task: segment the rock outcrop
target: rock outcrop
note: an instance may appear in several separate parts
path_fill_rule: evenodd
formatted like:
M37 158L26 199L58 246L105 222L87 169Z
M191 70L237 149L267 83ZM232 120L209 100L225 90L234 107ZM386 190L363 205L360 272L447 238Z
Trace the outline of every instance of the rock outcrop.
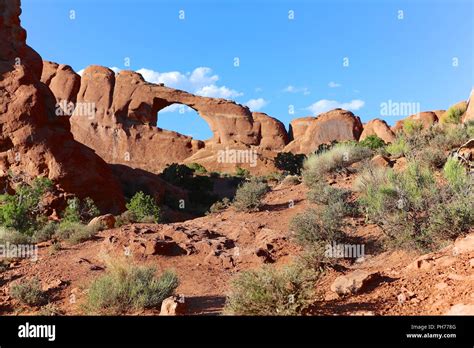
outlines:
M382 139L386 143L392 143L395 139L395 135L388 125L384 120L378 119L374 119L365 124L364 124L362 133L359 140L363 140L370 135L374 135Z
M411 115L404 119L396 122L396 124L392 127L392 131L396 133L403 130L405 120L411 120L417 123L421 124L424 129L428 128L432 126L439 121L440 118L445 111L446 110L437 110L433 111L427 111L416 114Z
M467 103L467 109L463 117L463 122L465 123L470 121L474 121L474 88L471 92L469 99Z
M7 183L11 174L30 180L38 176L45 176L53 180L58 189L74 194L79 197L91 197L101 210L116 212L124 208L124 202L121 190L106 163L87 147L75 141L68 128L56 115L55 98L47 86L40 81L43 67L41 57L26 44L26 32L20 26L20 2L16 0L0 2L0 76L0 125L1 129L0 148L0 177Z
M334 140L341 141L354 140L358 140L362 132L363 127L359 117L355 116L352 112L340 109L336 109L322 114L315 118L307 118L292 121L293 139L285 148L284 151L296 153L309 153L315 151L320 144L329 143ZM302 132L305 127L304 133Z

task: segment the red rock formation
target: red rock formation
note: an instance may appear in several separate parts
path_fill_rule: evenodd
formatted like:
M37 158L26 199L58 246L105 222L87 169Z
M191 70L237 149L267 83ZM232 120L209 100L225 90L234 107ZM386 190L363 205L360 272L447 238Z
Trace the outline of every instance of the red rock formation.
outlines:
M470 121L474 121L474 88L471 92L467 105L467 109L463 117L463 122L465 123Z
M393 142L395 138L395 134L393 132L384 120L378 119L373 119L363 126L363 130L359 140L360 141L364 140L367 136L374 135L385 141L383 142L389 143Z
M446 111L442 110L437 110L435 111L429 111L421 112L417 114L411 115L404 119L396 122L395 126L392 127L392 131L396 133L397 132L403 130L403 125L405 120L409 119L421 123L424 129L430 127L439 121L439 117Z
M284 151L296 153L309 153L315 151L320 144L329 143L334 140L341 141L354 140L358 140L362 130L362 125L359 117L355 116L352 112L340 109L336 109L322 114L312 120L306 118L293 123L301 127L296 133L298 136L296 137L293 129L294 140L285 147ZM303 134L300 133L303 123L308 122L309 124Z
M254 127L258 134L260 134L259 147L266 150L282 150L288 142L288 136L285 127L282 122L264 113L257 112L253 112L252 115L254 122Z
M20 26L19 16L21 12L19 0L0 2L0 82L0 125L1 129L0 150L0 175L4 180L8 180L8 172L30 179L40 176L50 177L60 189L81 197L91 197L103 211L118 211L124 207L124 202L118 182L114 178L106 163L91 150L74 140L71 133L55 115L55 98L47 86L40 82L42 71L42 61L40 56L32 49L26 45L26 33Z

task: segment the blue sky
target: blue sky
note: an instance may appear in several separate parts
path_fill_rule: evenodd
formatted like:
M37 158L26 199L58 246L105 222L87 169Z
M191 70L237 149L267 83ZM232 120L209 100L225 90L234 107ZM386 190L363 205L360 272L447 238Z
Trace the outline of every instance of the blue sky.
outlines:
M474 81L473 50L474 28L473 2L469 0L298 0L294 1L272 0L191 0L185 1L155 0L22 0L22 24L28 31L28 43L42 55L43 59L71 65L77 72L91 64L141 71L146 79L207 96L226 97L278 118L287 125L294 118L312 115L338 106L350 109L364 121L380 117L382 103L417 103L421 111L443 109L468 97ZM205 139L212 136L208 126L196 113L172 107L159 113L158 126ZM390 124L407 115L393 113L383 117Z

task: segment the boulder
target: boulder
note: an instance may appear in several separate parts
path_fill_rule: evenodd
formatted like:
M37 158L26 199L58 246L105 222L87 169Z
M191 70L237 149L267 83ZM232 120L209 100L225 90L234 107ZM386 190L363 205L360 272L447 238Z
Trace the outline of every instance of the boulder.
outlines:
M329 143L333 141L339 141L358 140L362 130L362 125L359 117L355 116L352 112L340 109L336 109L320 115L312 121L306 120L309 124L303 135L294 138L284 149L285 152L302 153L307 154L315 151L320 144Z
M371 159L371 163L375 166L377 167L381 167L385 168L390 166L391 162L390 161L387 157L380 155L376 155Z
M92 219L88 224L90 226L101 226L107 229L110 229L115 227L115 223L116 221L115 217L111 214L106 214L104 215L98 216Z
M372 285L376 282L381 278L381 274L377 272L373 272L364 270L357 270L342 276L337 277L331 286L331 291L336 293L340 296L359 293L365 291L369 285Z
M363 140L370 135L374 135L382 139L386 143L392 143L395 139L395 135L386 122L380 119L375 119L370 121L363 126L363 130L360 136L359 141Z
M159 316L169 316L180 315L185 314L186 310L186 306L185 299L183 296L172 296L167 298L162 302Z
M457 255L472 252L474 251L474 233L472 233L464 237L459 238L455 241L454 246L452 251L454 255Z
M474 304L464 304L461 303L454 305L446 312L445 311L445 315L470 315L470 316L474 315Z

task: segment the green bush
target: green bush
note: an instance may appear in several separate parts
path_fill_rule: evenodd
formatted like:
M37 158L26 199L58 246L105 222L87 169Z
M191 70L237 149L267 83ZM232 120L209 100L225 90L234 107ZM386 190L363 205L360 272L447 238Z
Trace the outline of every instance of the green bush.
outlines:
M147 195L140 191L133 196L129 203L126 204L127 209L132 213L136 221L140 222L145 220L150 221L159 222L160 216L160 209L156 203L153 197Z
M429 146L414 152L412 158L416 161L427 165L433 169L441 168L446 161L447 156L444 151L438 148Z
M85 225L79 222L62 221L59 225L57 230L54 235L61 240L65 240L71 244L78 244L88 240L95 236L99 230L99 226L96 225L92 226Z
M367 148L350 143L341 143L334 146L329 150L317 155L317 154L310 155L304 163L303 178L304 182L309 186L320 180L328 173L339 172L344 170L352 164L358 162L371 156L373 152Z
M187 167L193 170L195 173L200 174L205 174L207 173L207 169L205 167L198 163L189 163L191 164L187 164Z
M442 123L446 123L457 124L461 123L462 116L463 116L466 111L466 106L458 107L454 106L452 107L451 107L442 115L441 120Z
M16 299L25 304L31 306L39 306L45 304L47 301L47 297L46 293L42 291L40 283L38 279L34 278L29 280L25 280L19 283L13 284L10 289L10 293L12 298Z
M351 192L347 189L343 189L328 185L325 181L321 180L312 185L308 193L308 198L310 202L319 204L323 204L327 205L340 202L344 202L349 196Z
M122 313L129 310L136 310L159 306L164 299L172 295L179 284L178 276L173 271L166 271L159 277L155 276L156 270L152 267L139 267L123 263L115 262L109 266L107 273L94 280L91 285L88 292L87 299L86 310L93 313L106 314L113 314Z
M238 168L237 166L235 175L238 177L246 178L250 176L250 174L249 170L239 167Z
M263 205L262 200L266 194L269 190L269 186L265 183L256 179L253 179L242 184L237 190L234 199L233 204L235 208L239 211L256 211Z
M13 229L31 236L36 229L40 227L41 223L37 220L41 213L41 200L46 192L52 187L52 183L48 178L38 177L30 185L23 183L18 186L14 195L10 195L6 194L0 195L0 225Z
M395 157L401 157L406 155L409 151L409 147L404 137L402 136L398 136L395 140L395 141L390 144L386 146L386 151L391 155Z
M300 315L310 303L313 298L314 292L314 284L317 278L317 274L308 268L301 267L298 265L291 265L279 270L273 266L266 265L258 270L250 270L241 272L232 282L230 294L227 299L224 312L235 315L261 315L265 316L280 315Z
M290 227L294 233L296 241L303 246L311 246L341 241L344 237L344 233L342 230L344 224L343 220L347 213L347 208L343 202L333 204L324 206L317 209L310 208L302 213L295 216L290 223Z
M181 164L174 163L167 166L163 171L160 176L166 181L170 183L178 186L182 186L186 184L190 178L192 178L194 173L194 169Z
M27 244L31 242L31 237L25 234L15 230L11 228L7 228L3 226L0 226L0 244L4 244L8 243L13 244Z
M294 154L290 152L280 152L274 159L275 167L292 175L300 175L303 165L304 161L307 157L303 154Z
M370 135L366 137L366 138L359 142L359 145L365 147L366 147L372 150L376 150L380 148L383 148L386 144L382 139L375 135Z
M445 178L449 183L452 186L459 191L463 187L467 186L470 180L465 167L459 161L452 157L450 157L446 162L443 168L443 174Z
M422 121L410 119L408 118L403 121L403 129L404 133L408 135L412 135L420 132L424 129Z
M81 201L79 198L75 197L67 200L67 206L64 211L62 221L73 222L78 222L87 223L91 221L95 217L99 216L100 212L92 199L88 197Z
M54 222L49 222L41 228L34 232L33 237L33 239L36 243L43 242L47 241L53 238L53 237L57 231L58 227L58 223Z
M225 209L229 207L231 203L229 199L230 198L225 197L220 201L218 201L211 205L211 206L208 213L216 213L220 212Z
M388 237L387 244L400 248L424 251L434 250L442 246L443 242L465 233L468 229L468 222L474 220L474 211L473 206L474 198L473 189L462 191L454 185L439 186L435 181L433 172L427 167L410 161L405 172L395 172L391 170L369 169L360 176L357 181L357 187L361 194L360 203L364 208L368 218L382 228Z

